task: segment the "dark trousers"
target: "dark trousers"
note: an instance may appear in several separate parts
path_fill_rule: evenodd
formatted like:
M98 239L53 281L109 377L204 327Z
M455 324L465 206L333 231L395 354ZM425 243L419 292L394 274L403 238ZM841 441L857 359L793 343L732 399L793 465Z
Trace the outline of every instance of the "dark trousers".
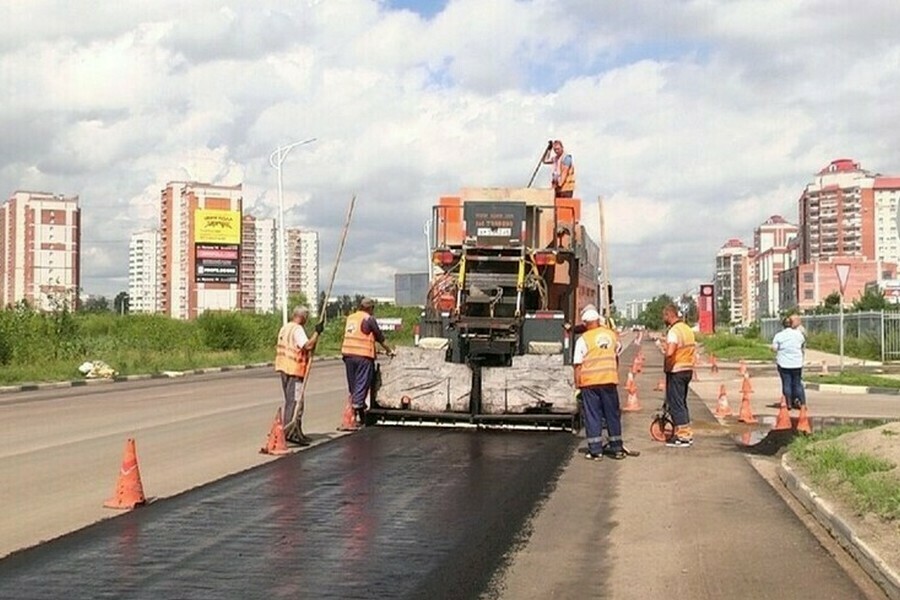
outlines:
M304 400L301 395L303 378L279 372L281 379L281 383L283 392L284 404L282 415L283 420L285 424L291 422L294 416L294 411L297 410L297 422L300 423L302 418L304 407Z
M619 401L617 387L614 383L580 389L585 421L585 428L589 452L599 455L602 451L601 429L605 420L608 436L608 448L610 452L619 452L623 448Z
M691 420L687 404L688 387L692 377L692 371L680 371L672 373L666 372L666 401L668 409L673 421L676 426L684 426L689 425Z
M801 406L806 404L805 392L802 382L802 368L784 368L778 365L777 369L781 379L782 385L782 392L789 408L794 404Z
M359 356L345 355L343 359L345 366L348 387L351 397L351 403L354 408L364 408L366 404L366 400L373 380L375 359Z

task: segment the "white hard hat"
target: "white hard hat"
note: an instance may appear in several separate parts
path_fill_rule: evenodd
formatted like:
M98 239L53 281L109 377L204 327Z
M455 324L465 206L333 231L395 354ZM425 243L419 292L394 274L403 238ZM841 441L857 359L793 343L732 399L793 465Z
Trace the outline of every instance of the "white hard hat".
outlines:
M591 322L600 321L601 317L597 310L590 308L584 310L581 316L583 322Z

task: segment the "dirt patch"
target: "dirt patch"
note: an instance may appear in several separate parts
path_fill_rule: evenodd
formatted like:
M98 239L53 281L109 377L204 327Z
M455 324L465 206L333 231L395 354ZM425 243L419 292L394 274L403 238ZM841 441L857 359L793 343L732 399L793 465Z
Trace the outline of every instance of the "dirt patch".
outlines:
M852 507L845 494L838 488L820 484L813 484L804 468L792 460L791 465L804 475L804 479L818 494L831 503L838 514L851 525L861 539L871 546L880 557L896 572L900 572L900 520L886 520L870 513L862 514ZM865 454L889 461L896 466L885 474L900 480L900 423L895 422L872 428L846 434L832 440L821 441L817 444L836 444L853 454Z

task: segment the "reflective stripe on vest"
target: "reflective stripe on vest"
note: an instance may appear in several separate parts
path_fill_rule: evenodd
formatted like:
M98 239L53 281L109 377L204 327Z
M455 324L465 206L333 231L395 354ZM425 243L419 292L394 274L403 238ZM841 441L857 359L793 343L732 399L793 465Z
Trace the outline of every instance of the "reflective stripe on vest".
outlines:
M587 348L587 353L581 365L581 374L578 387L590 387L599 385L618 384L618 379L616 359L617 333L607 328L602 326L586 331L582 336Z
M362 322L371 315L363 311L358 311L347 316L343 341L341 351L343 355L361 356L375 359L375 337L373 333L364 334L362 330Z
M694 334L690 327L682 321L678 321L670 327L669 332L675 332L677 339L677 348L674 355L665 359L666 367L665 371L672 372L692 371L694 367L695 339Z
M566 175L566 179L558 182L558 190L565 192L570 191L574 192L575 186L575 173L574 160L569 167ZM565 155L560 158L558 172L561 173L562 161L567 157L571 159L571 155Z
M308 367L308 352L304 349L297 347L294 341L294 334L296 330L300 325L293 322L289 322L282 327L278 335L275 364L275 370L290 375L300 377L305 377Z

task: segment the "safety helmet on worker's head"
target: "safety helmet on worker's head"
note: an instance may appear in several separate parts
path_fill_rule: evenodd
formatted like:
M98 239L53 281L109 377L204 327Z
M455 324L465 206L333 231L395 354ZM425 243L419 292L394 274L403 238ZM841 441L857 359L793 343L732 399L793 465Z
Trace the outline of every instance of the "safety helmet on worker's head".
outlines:
M601 316L597 310L590 308L586 308L582 313L581 317L582 321L586 323L591 322L597 322L601 320Z

